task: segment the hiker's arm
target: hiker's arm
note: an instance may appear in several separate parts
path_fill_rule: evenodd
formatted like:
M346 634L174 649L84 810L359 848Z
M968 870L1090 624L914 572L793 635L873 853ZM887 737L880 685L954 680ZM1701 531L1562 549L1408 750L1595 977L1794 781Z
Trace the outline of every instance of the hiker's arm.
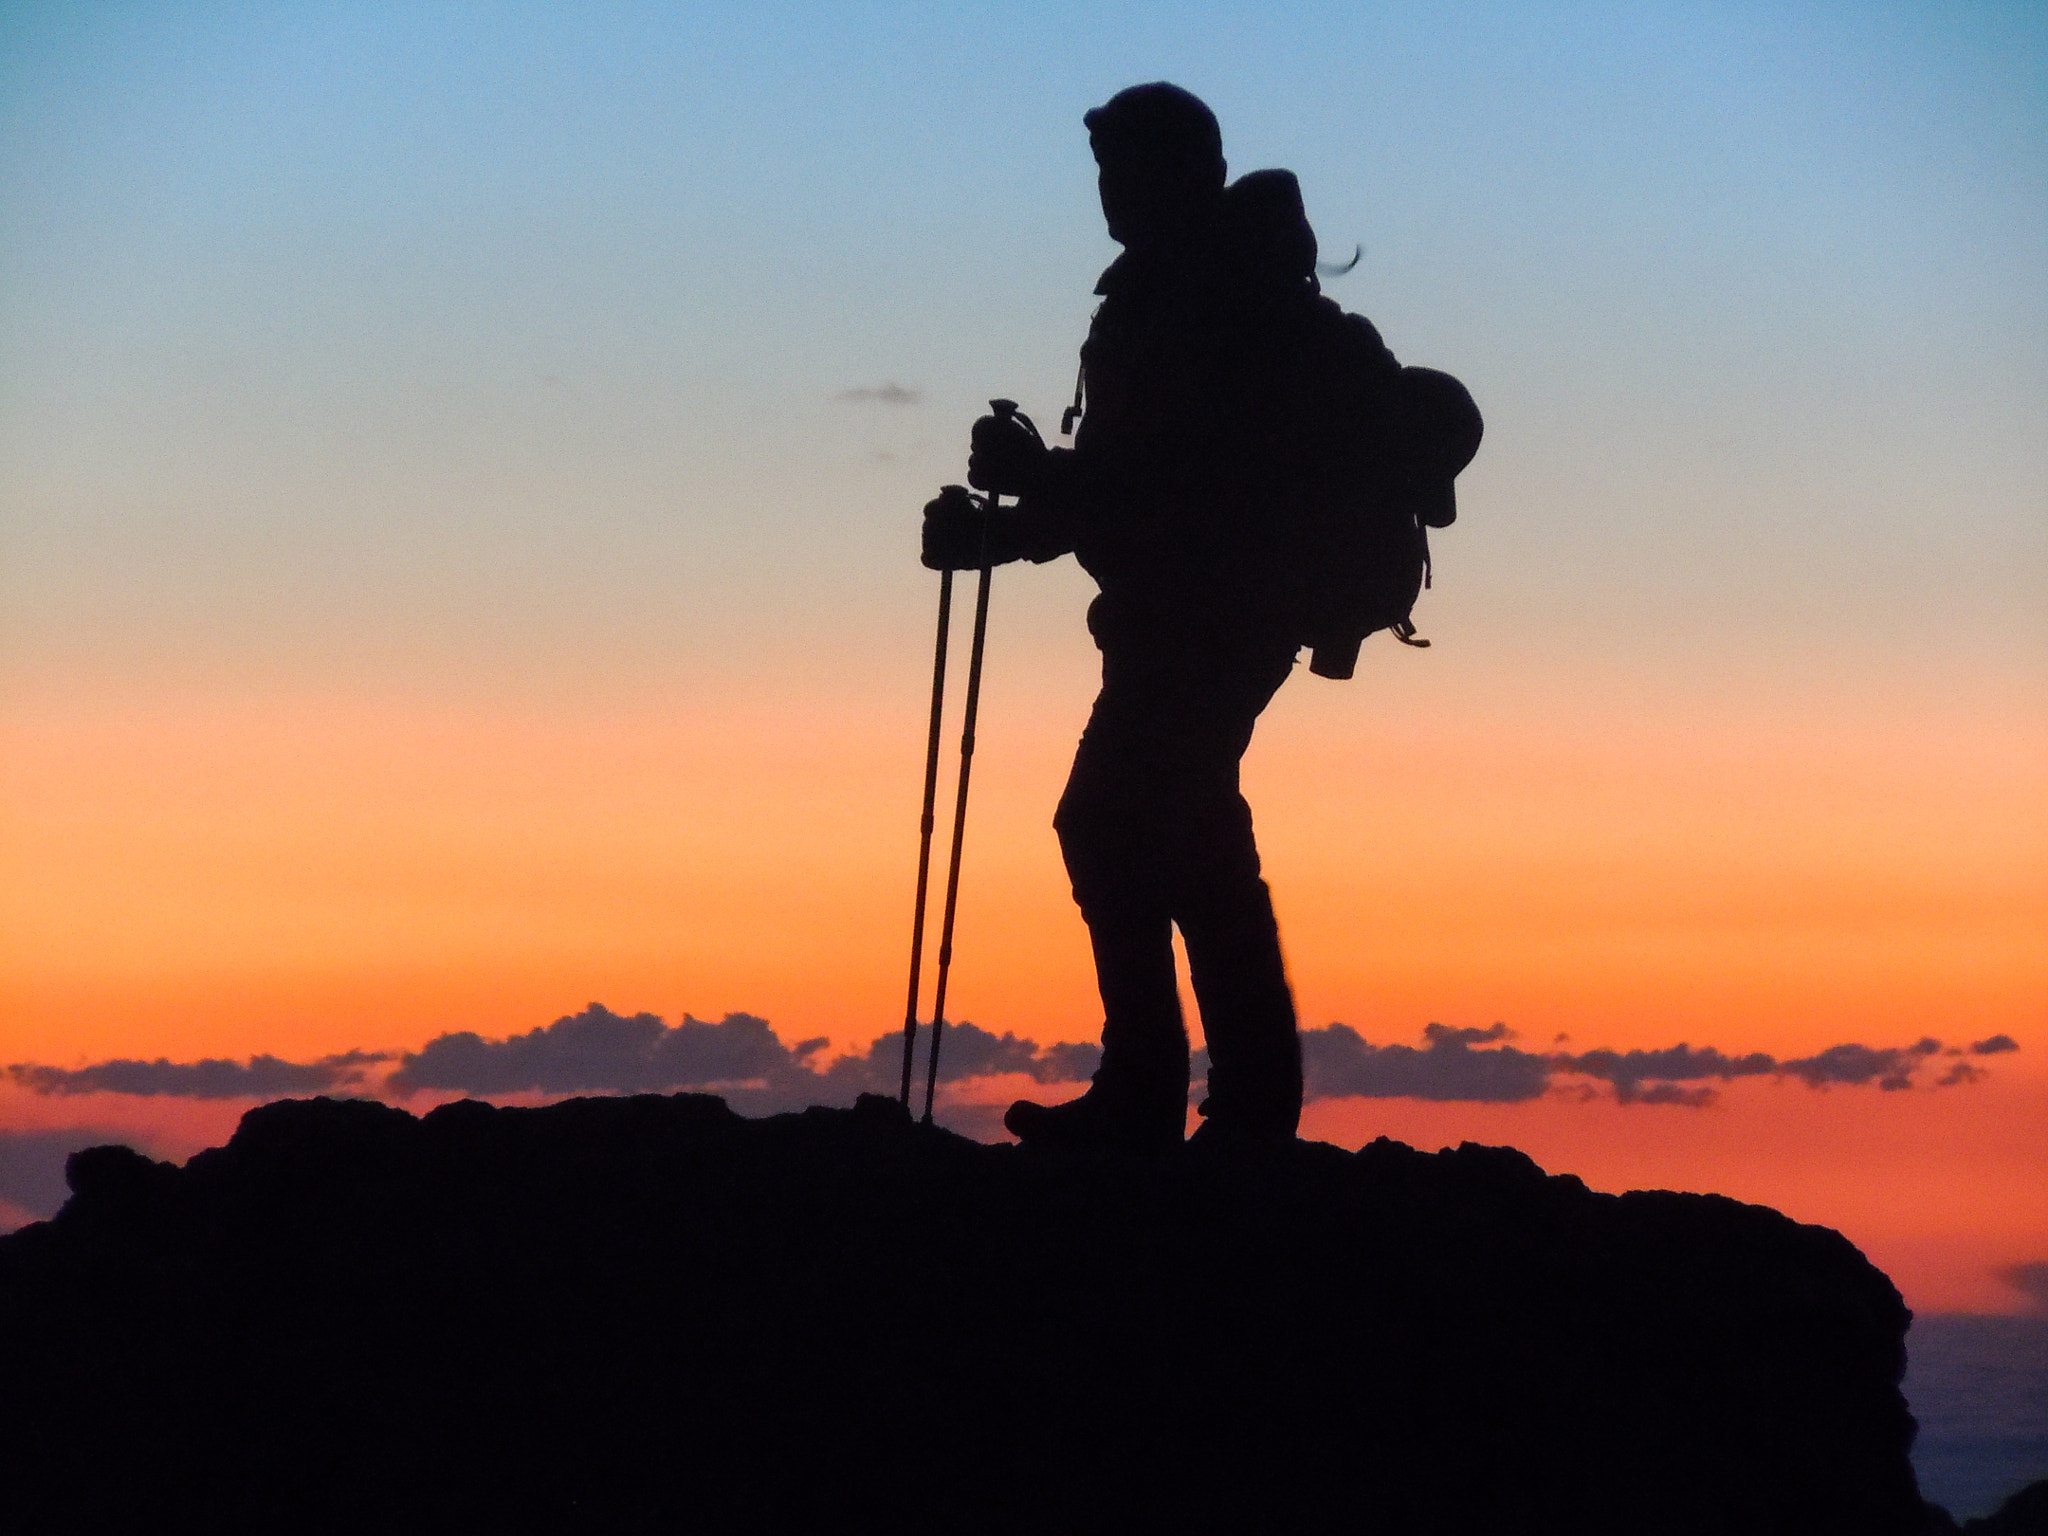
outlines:
M950 486L925 507L921 544L921 562L930 569L976 569L985 563L993 567L1026 558L1040 564L1071 551L1072 544L1059 519L1034 511L1028 504L1002 507L990 515L963 487Z
M979 489L1019 497L1017 506L1000 510L990 528L990 549L1002 551L1001 560L1025 558L1041 564L1073 550L1075 525L1083 499L1073 451L1048 448L1033 431L1017 430L1014 418L985 417L975 425L969 462L969 483Z

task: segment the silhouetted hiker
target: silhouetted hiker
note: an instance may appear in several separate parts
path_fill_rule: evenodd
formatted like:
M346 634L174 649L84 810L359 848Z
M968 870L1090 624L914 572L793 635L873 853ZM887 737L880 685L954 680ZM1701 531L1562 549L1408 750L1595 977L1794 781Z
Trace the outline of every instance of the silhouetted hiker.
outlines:
M1318 516L1347 467L1392 456L1405 375L1365 321L1350 323L1316 292L1315 243L1291 173L1257 172L1228 190L1219 127L1208 107L1178 86L1133 86L1086 115L1109 234L1125 249L1096 285L1102 300L1082 350L1087 408L1071 450L1049 449L1012 417L977 422L968 477L975 486L1021 498L985 535L991 563L1074 554L1101 588L1087 619L1103 658L1103 682L1054 820L1075 898L1088 925L1105 1013L1102 1062L1086 1095L1053 1108L1019 1100L1004 1121L1027 1145L1151 1147L1178 1145L1184 1128L1191 1055L1176 984L1172 928L1182 932L1212 1062L1199 1140L1288 1140L1298 1127L1303 1082L1294 1008L1238 768L1259 714L1289 674L1301 644L1344 646L1348 615L1319 615ZM935 568L973 568L984 553L982 515L955 489L926 507L924 563Z

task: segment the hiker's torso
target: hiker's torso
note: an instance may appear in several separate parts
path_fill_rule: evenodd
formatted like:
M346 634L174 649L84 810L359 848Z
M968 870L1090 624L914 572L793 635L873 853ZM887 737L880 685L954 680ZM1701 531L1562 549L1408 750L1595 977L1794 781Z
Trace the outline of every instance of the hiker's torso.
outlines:
M1250 289L1198 248L1190 254L1139 264L1126 255L1103 275L1103 299L1082 352L1088 400L1074 450L1087 467L1091 506L1076 535L1075 555L1103 589L1089 620L1100 641L1192 631L1268 636L1287 629L1298 603L1300 519L1322 493L1314 477L1332 461L1332 443L1355 440L1358 412L1346 401L1362 363L1396 367L1369 325L1338 342L1332 306L1307 286L1281 292Z

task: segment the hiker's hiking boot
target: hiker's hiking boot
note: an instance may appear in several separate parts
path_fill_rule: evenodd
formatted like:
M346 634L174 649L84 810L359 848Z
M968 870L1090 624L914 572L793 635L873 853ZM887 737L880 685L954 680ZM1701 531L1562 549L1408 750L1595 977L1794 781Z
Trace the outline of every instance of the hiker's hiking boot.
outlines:
M1080 1151L1106 1150L1148 1152L1176 1149L1183 1143L1184 1099L1177 1103L1167 1100L1149 1105L1106 1094L1098 1087L1092 1087L1079 1098L1049 1107L1027 1099L1014 1102L1004 1116L1004 1125L1025 1146L1041 1150Z
M1248 1100L1242 1097L1221 1102L1214 1096L1205 1099L1197 1109L1202 1121L1186 1144L1192 1149L1232 1151L1281 1148L1291 1145L1297 1138L1299 1115L1299 1090Z
M1295 1130L1275 1123L1245 1123L1227 1117L1204 1119L1185 1143L1191 1151L1231 1153L1276 1150L1290 1146L1298 1139Z

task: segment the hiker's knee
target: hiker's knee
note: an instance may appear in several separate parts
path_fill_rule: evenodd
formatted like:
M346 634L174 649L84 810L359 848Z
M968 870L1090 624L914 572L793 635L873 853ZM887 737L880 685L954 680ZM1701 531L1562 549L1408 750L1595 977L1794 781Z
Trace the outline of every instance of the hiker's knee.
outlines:
M1131 815L1119 815L1115 806L1106 801L1070 797L1063 799L1054 824L1075 901L1085 914L1166 909L1155 843Z
M1249 805L1237 791L1233 774L1230 779L1183 781L1173 787L1162 836L1162 875L1172 892L1176 909L1193 911L1215 902L1230 910L1263 897L1265 890Z

